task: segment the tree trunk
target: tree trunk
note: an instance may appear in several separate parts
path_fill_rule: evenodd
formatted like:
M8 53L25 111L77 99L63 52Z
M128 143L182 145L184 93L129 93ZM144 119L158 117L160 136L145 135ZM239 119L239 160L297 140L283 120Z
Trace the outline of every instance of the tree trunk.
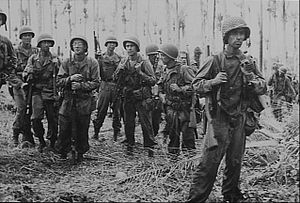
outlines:
M282 8L283 10L282 16L283 26L283 44L284 58L284 62L287 66L288 56L287 46L286 37L286 25L287 21L286 8L286 4L285 0L283 0Z
M216 40L215 36L216 22L216 0L213 0L213 26L212 30L213 28L212 33L213 33L212 46L213 51L215 51L215 38Z
M166 2L165 7L166 5L166 14L167 20L166 18L167 24L167 41L170 42L171 40L171 30L170 30L171 28L171 24L170 20L171 22L170 9L169 0L164 1Z
M262 1L264 0L260 0L260 15L259 22L260 32L259 30L260 35L260 39L259 54L259 68L262 73L263 71L263 3Z
M11 40L12 35L11 20L11 18L10 17L8 18L9 28L9 37ZM10 9L11 11L10 6L11 8L10 3L11 3L10 0L8 0L8 16L10 16L11 16L11 14Z

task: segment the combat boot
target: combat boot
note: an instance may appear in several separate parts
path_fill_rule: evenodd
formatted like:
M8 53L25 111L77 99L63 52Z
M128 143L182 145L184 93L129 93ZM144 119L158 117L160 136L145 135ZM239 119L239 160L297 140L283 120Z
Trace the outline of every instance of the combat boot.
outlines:
M46 147L46 143L43 137L44 136L37 137L39 138L40 145L39 143L38 151L42 153L44 148Z
M19 143L19 132L18 132L15 130L13 130L13 143L14 147L17 147Z
M113 138L116 143L119 136L120 138L121 136L121 135L120 131L114 131Z

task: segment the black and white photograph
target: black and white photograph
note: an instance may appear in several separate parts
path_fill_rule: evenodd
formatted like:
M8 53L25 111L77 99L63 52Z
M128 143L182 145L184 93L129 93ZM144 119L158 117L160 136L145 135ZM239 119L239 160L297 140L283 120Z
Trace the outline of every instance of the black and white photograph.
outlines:
M299 176L299 0L0 0L0 202L208 202L300 202Z

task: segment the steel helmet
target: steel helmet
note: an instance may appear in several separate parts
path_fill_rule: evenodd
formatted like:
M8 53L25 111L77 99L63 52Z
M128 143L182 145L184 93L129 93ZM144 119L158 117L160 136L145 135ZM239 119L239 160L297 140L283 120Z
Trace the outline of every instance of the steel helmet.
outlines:
M7 18L6 14L4 13L0 10L0 14L2 17L3 18L2 23L0 26L4 24L6 24Z
M228 42L228 38L227 34L231 31L235 29L242 28L245 30L245 35L246 33L245 40L249 38L250 36L250 29L247 25L245 21L240 17L230 17L225 19L222 25L222 35L224 43L227 44Z
M157 51L160 52L175 60L178 56L178 52L179 53L178 49L175 45L171 44L166 44L162 45L160 49Z
M159 49L159 47L155 44L151 44L147 46L145 50L146 55L148 55L157 54Z
M21 39L22 34L28 33L32 34L32 37L36 36L35 35L32 29L30 28L32 27L26 26L25 26L21 28L19 32L19 39Z
M40 47L40 42L44 41L48 41L52 42L52 45L49 47L53 47L55 43L54 39L53 39L52 35L51 35L47 33L45 33L41 34L38 38L37 43L37 47Z
M141 51L140 50L140 42L136 37L132 36L129 37L127 37L123 42L123 46L125 50L126 48L126 42L130 42L135 44L137 47L137 52Z
M202 52L200 48L200 47L197 46L196 48L195 46L194 53L200 53L201 55Z
M72 38L70 42L70 47L73 52L74 50L72 45L74 40L78 39L83 41L85 43L86 47L85 53L86 52L88 51L88 44L87 40L84 36L78 35L77 35L73 37Z
M107 37L107 38L105 42L105 46L107 46L107 43L116 43L116 48L118 46L118 42L116 38L117 37L111 36Z
M281 66L279 69L279 72L286 74L287 72L287 68L285 66Z

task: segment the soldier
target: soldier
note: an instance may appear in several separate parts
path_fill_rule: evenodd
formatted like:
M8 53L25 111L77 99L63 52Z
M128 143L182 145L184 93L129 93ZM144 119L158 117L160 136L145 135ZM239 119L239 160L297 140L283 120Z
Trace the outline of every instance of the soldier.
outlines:
M74 57L65 59L59 69L57 85L63 89L63 100L59 112L59 127L60 125L57 147L62 159L66 159L68 152L72 150L74 157L71 157L79 162L83 161L83 154L89 150L88 133L92 109L92 91L99 88L99 66L97 60L87 56L88 48L88 43L85 37L81 36L74 36L70 42L70 48L74 53ZM77 157L75 157L75 150L77 153Z
M200 94L207 96L207 110L209 114L208 119L209 126L206 134L203 152L203 157L195 172L189 195L189 202L205 202L209 195L213 187L217 174L218 168L223 157L226 152L224 175L222 189L222 193L224 197L224 201L233 202L237 202L243 198L242 194L239 187L239 181L246 138L244 126L245 124L246 112L250 104L250 99L266 93L266 83L262 76L259 72L254 62L245 58L246 57L240 49L242 44L250 35L250 29L247 25L244 20L239 17L230 17L225 19L222 25L222 33L224 49L220 54L208 57L201 67L197 75L193 81L193 88ZM218 144L210 145L209 140L209 136L213 136L216 140Z
M99 63L101 84L99 89L98 100L97 112L96 117L93 121L94 129L94 134L93 138L98 140L99 136L100 129L102 126L108 110L108 107L111 106L112 110L112 115L113 123L112 121L113 133L114 141L117 141L117 138L120 137L120 130L121 126L120 117L120 104L121 100L120 99L119 90L121 87L117 84L113 80L112 76L117 67L121 60L121 58L118 54L114 52L115 49L118 45L118 40L114 37L111 36L106 39L105 44L107 51L103 55L98 62ZM102 136L101 142L105 140Z
M26 92L22 90L24 89L13 87L13 96L17 109L15 120L13 124L13 141L15 146L17 146L19 142L19 134L22 133L23 135L22 142L25 143L26 141L30 143L31 146L34 146L35 144L32 131L31 130L31 126L30 117L32 112L30 103L27 109L27 101L32 101L26 97L31 97L30 92L27 88ZM27 64L29 57L34 54L37 54L38 50L37 48L32 46L31 43L32 37L33 39L35 35L30 27L25 26L20 29L19 38L21 41L17 48L15 49L18 60L17 65L16 71L16 75L22 80L22 74Z
M14 86L12 87L20 88L23 83L17 76L16 78L15 70L17 62L17 58L11 42L7 37L0 35L0 89L4 83L5 85L7 80L9 85ZM0 28L3 24L4 25L6 30L7 30L6 24L7 18L6 14L4 13L0 10Z
M129 37L123 41L123 47L127 52L128 56L121 61L118 67L113 76L115 81L119 80L121 85L123 88L123 93L124 101L123 105L124 113L125 132L126 140L123 142L127 143L127 149L128 155L132 155L134 143L135 143L134 133L135 131L135 123L136 111L139 117L142 128L143 136L143 145L148 148L153 148L156 143L154 139L153 129L152 125L151 112L153 108L152 96L151 92L151 88L156 82L155 75L153 69L148 61L144 60L138 52L140 51L140 44L139 40L135 37ZM149 156L153 155L153 151L149 149Z
M157 136L159 130L159 126L161 121L161 114L163 109L162 106L162 101L158 94L158 86L156 83L152 88L152 92L154 99L155 105L154 103L154 108L152 112L152 122L154 134L154 136ZM154 44L151 44L146 47L145 52L148 57L149 61L151 64L155 73L156 79L158 81L163 71L163 67L162 66L158 64L159 59L158 56L158 51L159 47L158 46Z
M166 114L166 119L169 133L169 137L170 141L168 145L168 151L173 155L177 156L180 151L180 134L182 131L182 146L181 146L183 150L191 150L195 149L195 130L196 126L191 126L190 114L192 109L192 100L194 93L191 86L191 83L195 75L192 69L176 61L178 54L178 48L171 44L165 44L161 46L159 51L161 54L161 58L163 62L166 66L166 71L162 76L159 82L159 90L160 94L165 94Z
M46 143L44 139L44 135L45 131L42 121L45 113L48 125L47 132L47 137L50 141L50 146L53 150L57 138L58 124L58 109L56 105L57 97L56 83L56 79L59 67L61 64L58 58L50 53L50 47L54 46L55 42L53 38L50 34L44 33L39 36L37 42L37 47L40 49L38 54L33 54L28 60L26 68L24 69L23 76L28 82L29 85L32 85L32 113L31 118L34 134L39 140L40 144L38 149L41 153L46 146Z
M0 36L0 88L1 90L2 85L7 83L8 81L8 85L10 85L17 90L20 90L22 86L23 82L20 78L16 76L15 71L17 63L17 58L11 42L9 39L1 35ZM6 23L7 17L5 13L1 12L1 9L0 11L0 26L5 25L5 29L6 27ZM14 135L13 137L13 141L15 145L15 146L19 143L14 139Z
M200 48L201 47L196 46L198 47L195 47L194 52L194 57L191 63L191 65L195 70L196 74L197 73L200 67L200 59L202 52Z
M295 90L292 86L291 80L286 76L287 70L286 66L282 66L278 69L278 73L272 75L268 82L268 86L272 86L271 87L273 91L271 99L271 103L273 110L273 112L278 121L282 121L282 117L283 117L282 113L282 109L283 102L288 102L290 97L293 98L296 96Z

